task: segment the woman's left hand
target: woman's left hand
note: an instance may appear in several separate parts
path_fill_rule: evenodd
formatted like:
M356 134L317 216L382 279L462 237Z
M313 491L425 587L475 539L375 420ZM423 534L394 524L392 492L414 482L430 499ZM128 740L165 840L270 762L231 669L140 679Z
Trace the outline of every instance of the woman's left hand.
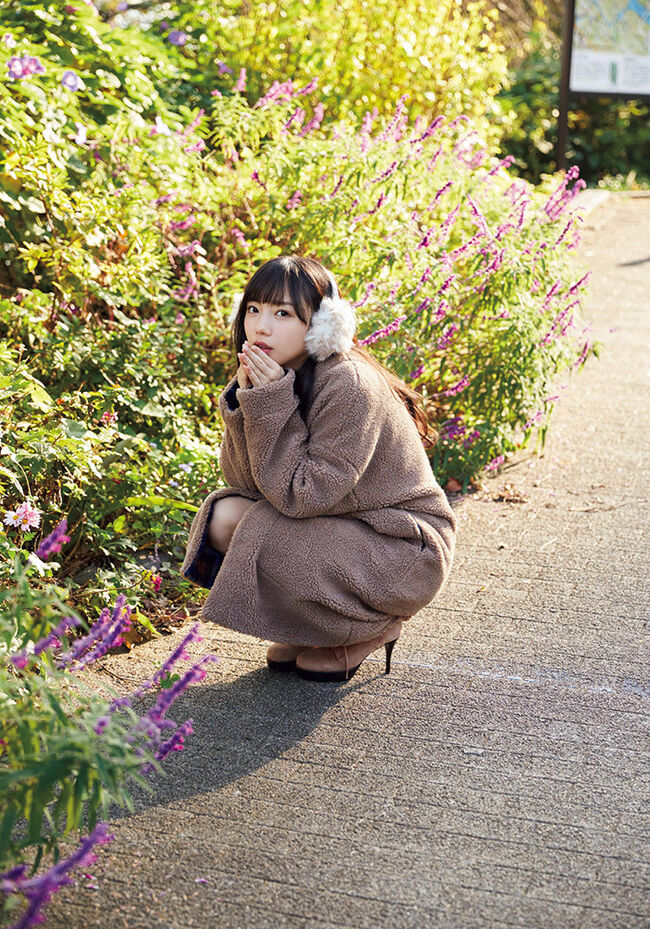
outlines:
M286 373L284 369L259 347L245 342L243 346L243 362L246 372L252 383L253 387L260 387L277 380L281 379Z

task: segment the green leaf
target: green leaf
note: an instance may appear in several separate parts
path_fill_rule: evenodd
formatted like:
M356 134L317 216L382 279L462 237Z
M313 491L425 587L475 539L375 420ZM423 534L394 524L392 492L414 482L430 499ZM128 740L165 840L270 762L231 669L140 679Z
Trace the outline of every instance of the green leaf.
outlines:
M177 508L187 510L191 512L198 512L199 507L192 504L166 497L155 495L147 496L134 496L126 498L124 504L131 506L154 506L159 505L176 507Z
M54 401L39 381L32 381L29 385L28 389L33 402L36 407L42 410L46 410L52 407L54 403Z
M79 439L85 438L91 434L84 424L70 419L64 418L61 422L62 431L70 438Z
M161 634L153 625L147 616L140 611L139 609L135 609L132 615L133 615L134 619L155 636L161 636Z

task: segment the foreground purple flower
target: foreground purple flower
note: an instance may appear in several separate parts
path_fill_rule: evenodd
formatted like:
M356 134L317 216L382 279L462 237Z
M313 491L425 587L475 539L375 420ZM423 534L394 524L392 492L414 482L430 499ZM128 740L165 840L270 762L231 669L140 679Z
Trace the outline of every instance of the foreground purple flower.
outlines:
M66 858L60 861L42 875L31 878L25 878L26 865L18 865L0 876L0 889L6 894L19 893L24 895L30 903L18 921L10 929L25 929L43 921L41 910L55 892L63 886L75 882L67 875L73 869L93 863L97 857L91 852L94 846L109 843L115 836L108 833L108 825L104 822L99 822L94 829L81 843L76 851Z
M70 537L65 534L67 527L67 519L65 516L54 531L43 540L37 549L36 554L38 558L45 560L52 554L59 552L64 544L70 541Z

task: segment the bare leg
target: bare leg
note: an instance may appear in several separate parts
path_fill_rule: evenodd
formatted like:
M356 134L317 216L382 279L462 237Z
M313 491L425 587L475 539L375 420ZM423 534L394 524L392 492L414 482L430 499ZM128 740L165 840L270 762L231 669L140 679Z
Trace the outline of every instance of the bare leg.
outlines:
M234 532L245 512L256 502L237 495L232 495L218 499L214 505L208 531L208 538L211 545L218 551L225 554L229 546Z

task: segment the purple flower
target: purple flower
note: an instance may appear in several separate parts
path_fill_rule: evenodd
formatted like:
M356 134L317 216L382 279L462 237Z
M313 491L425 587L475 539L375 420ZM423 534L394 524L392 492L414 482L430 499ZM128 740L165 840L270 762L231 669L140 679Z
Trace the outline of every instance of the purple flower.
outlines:
M453 181L449 181L442 187L438 190L432 202L429 204L428 209L430 209L445 192L453 185Z
M185 230L189 228L197 222L192 212L186 219L178 221L174 221L169 224L169 229L180 231Z
M397 317L388 325L374 332L364 339L359 341L358 345L365 345L373 343L390 334L400 328L401 324L407 317L404 315Z
M302 198L302 194L300 190L296 190L292 195L287 202L285 206L287 210L291 210L295 208L301 204Z
M188 257L192 255L197 249L201 248L201 244L198 239L194 239L192 242L183 244L176 246L176 251L179 256L184 257Z
M319 102L314 109L314 114L312 118L302 130L300 134L301 138L305 136L311 131L319 127L323 119L324 113L324 105Z
M470 378L467 374L459 381L454 385L445 391L440 394L443 396L454 396L460 393L467 387L470 382Z
M24 76L31 75L29 74L45 73L45 68L38 58L31 56L24 56L23 60L24 70Z
M67 527L67 519L65 516L57 527L40 544L36 552L38 558L45 560L52 554L59 552L64 544L70 541L70 537L65 534Z
M202 150L206 147L206 143L203 139L199 139L197 142L184 148L185 153L190 153L197 152Z
M61 85L74 92L78 90L80 84L80 80L77 74L71 70L66 70L61 79Z
M305 87L298 91L297 90L298 95L307 95L314 91L318 84L318 78L313 78Z
M193 719L189 718L174 733L169 740L165 741L158 749L155 756L157 760L162 760L172 751L179 751L183 749L184 745L185 736L189 734L193 733Z
M585 275L568 290L568 295L573 295L590 277L592 272L588 271Z
M442 423L441 428L442 437L452 441L464 435L466 431L466 426L463 424L461 415L457 415Z
M121 633L130 623L130 609L128 605L123 613L127 597L121 594L117 597L112 614L108 606L103 609L98 619L93 625L87 635L75 641L70 650L59 657L57 661L57 668L68 667L74 662L78 662L76 669L80 670L89 663L103 656L112 647L121 643Z
M97 858L92 853L93 846L105 844L113 839L114 835L108 833L108 825L101 821L81 843L78 849L65 859L60 860L44 874L30 878L25 877L26 865L20 865L0 875L0 888L5 894L18 893L23 894L30 903L12 929L26 929L44 920L41 910L55 892L63 886L74 882L67 874L74 868L86 866Z
M496 457L485 466L484 470L489 471L496 470L499 466L499 465L503 463L505 459L505 455L500 455Z
M245 250L248 251L249 247L243 232L235 227L230 230L232 238Z
M233 69L229 68L223 61L219 60L218 59L219 71L220 76L225 73L233 74Z
M367 301L369 297L372 292L378 285L374 282L370 282L366 287L365 296L360 300L352 305L356 308L363 306Z
M441 350L447 348L453 339L459 328L457 324L453 323L444 330L442 335L435 347L435 350Z
M235 90L239 92L244 92L246 88L246 69L242 67L240 71L239 77L235 86Z
M14 56L7 62L8 72L8 76L13 80L19 80L26 76L27 76L22 59L18 57Z
M305 117L305 110L301 107L297 107L290 116L288 120L284 123L282 131L284 133L288 132L294 122L296 123L295 128L299 129L303 122Z
M398 161L396 160L391 163L391 164L385 171L376 177L371 179L371 183L377 183L388 178L396 169L398 165Z
M296 92L292 80L290 79L285 82L281 83L275 80L265 95L259 98L254 105L255 108L260 108L269 103L280 103L289 100Z
M182 46L186 43L187 39L186 33L180 30L172 30L167 36L167 40L173 45L178 46Z

